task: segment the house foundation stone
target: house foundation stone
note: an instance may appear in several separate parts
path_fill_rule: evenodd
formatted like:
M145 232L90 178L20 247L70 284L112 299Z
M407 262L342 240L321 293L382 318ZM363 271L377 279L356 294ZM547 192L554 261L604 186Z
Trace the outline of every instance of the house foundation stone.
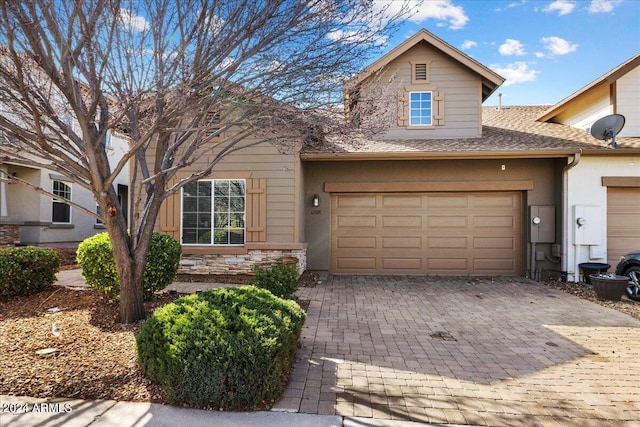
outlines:
M178 272L180 274L217 275L238 275L251 274L253 266L256 264L264 268L269 268L281 261L295 265L299 276L306 270L306 249L286 250L266 250L250 250L245 254L235 255L211 254L187 254L182 256Z

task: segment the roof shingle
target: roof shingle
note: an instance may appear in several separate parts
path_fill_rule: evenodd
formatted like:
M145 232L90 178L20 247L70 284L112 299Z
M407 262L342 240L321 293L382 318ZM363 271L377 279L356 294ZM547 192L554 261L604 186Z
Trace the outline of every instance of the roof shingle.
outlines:
M419 155L455 153L481 156L492 153L535 156L537 152L556 152L567 154L580 151L593 153L607 151L605 143L594 138L587 132L566 125L535 121L550 106L513 106L500 108L494 107L483 107L483 116L482 137L476 138L441 139L420 139L398 140L365 138L362 134L355 133L335 135L329 135L323 140L307 146L303 151L303 155L311 159L315 155L329 154L337 157L341 155L405 154L409 157ZM640 152L640 138L617 138L618 147L617 152L633 149L633 153Z

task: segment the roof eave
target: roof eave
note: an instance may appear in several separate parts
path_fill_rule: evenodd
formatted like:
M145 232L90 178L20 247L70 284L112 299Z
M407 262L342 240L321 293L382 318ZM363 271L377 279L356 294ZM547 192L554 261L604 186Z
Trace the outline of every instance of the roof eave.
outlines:
M334 161L381 160L437 160L458 159L462 160L467 159L507 159L530 158L565 158L581 152L583 150L574 148L575 149L543 150L523 150L519 151L507 150L443 152L442 151L434 152L423 151L419 152L371 152L359 153L355 152L347 153L301 153L300 158L304 161ZM640 148L636 151L640 154ZM608 150L612 152L620 150Z

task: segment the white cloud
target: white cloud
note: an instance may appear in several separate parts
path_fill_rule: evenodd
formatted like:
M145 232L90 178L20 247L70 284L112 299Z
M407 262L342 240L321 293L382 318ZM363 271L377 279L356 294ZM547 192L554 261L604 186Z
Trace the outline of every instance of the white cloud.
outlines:
M504 43L499 47L499 54L507 56L513 55L520 56L525 55L524 46L520 41L512 39L506 39Z
M328 38L333 41L338 41L346 43L352 43L356 44L365 43L372 43L376 46L380 46L385 45L388 40L388 36L376 35L372 36L371 34L364 33L360 31L344 31L339 29L329 32L327 35Z
M572 12L576 5L574 1L568 0L555 0L555 1L546 6L542 11L549 13L553 13L557 11L559 16L568 14Z
M505 87L515 84L527 82L536 80L539 71L528 68L530 67L524 62L517 62L504 66L500 66L492 65L491 68L497 73L506 79L503 85Z
M576 51L579 45L570 42L559 37L553 36L548 37L543 37L541 40L548 55L554 56L561 55L565 55L572 52ZM538 54L535 55L538 56Z
M441 21L445 21L437 24L439 26L444 26L448 24L449 28L454 30L463 28L468 23L469 19L462 7L453 4L452 0L429 0L425 1L411 0L410 4L415 13L408 18L413 22L420 23L429 19L435 19ZM399 8L403 2L395 1L391 3L396 5ZM376 3L387 3L380 1L376 1Z
M591 13L607 13L612 11L616 7L622 3L622 0L592 0L587 10Z
M469 40L466 40L462 43L461 48L463 50L468 50L472 48L472 47L476 47L478 45L477 42Z
M130 11L126 9L121 8L120 11L119 17L122 23L128 26L134 30L139 32L147 30L151 27L145 18L140 16L132 15Z

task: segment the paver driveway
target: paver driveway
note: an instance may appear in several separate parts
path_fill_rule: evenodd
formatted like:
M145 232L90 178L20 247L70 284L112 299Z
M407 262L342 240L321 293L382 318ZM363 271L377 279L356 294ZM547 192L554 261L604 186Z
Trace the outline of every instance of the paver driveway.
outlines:
M284 397L275 405L274 410L458 424L487 425L553 425L600 426L640 425L640 322L626 315L522 278L489 279L403 276L330 276L316 288L300 288L299 297L311 301L294 372Z

